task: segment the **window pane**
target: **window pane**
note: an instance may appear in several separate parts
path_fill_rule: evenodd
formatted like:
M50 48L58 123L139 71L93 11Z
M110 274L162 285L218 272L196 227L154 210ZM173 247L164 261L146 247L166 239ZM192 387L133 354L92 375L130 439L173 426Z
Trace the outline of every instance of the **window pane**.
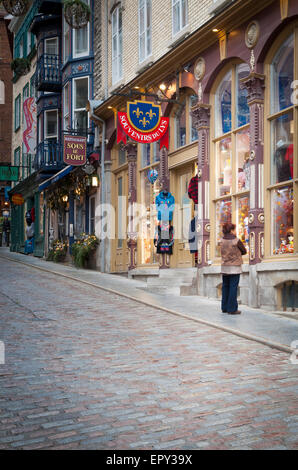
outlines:
M77 111L79 112L75 112L75 128L78 130L80 130L85 133L88 127L88 115L87 111Z
M237 127L239 127L249 123L250 117L249 107L247 103L247 95L248 93L246 88L242 89L240 80L245 77L249 75L249 68L247 64L242 64L237 67L237 87L236 91L237 95L236 101L237 105Z
M220 255L220 251L218 245L219 242L222 237L222 227L224 223L231 222L232 216L232 204L231 200L226 199L228 200L222 200L217 202L216 205L216 242L217 250L216 248L217 253L216 253L218 257Z
M76 93L75 109L81 108L85 108L88 100L88 78L83 78L85 79L75 80Z
M271 183L274 184L280 182L289 180L293 178L293 142L294 126L293 113L292 111L272 121L271 126Z
M174 35L178 33L180 29L180 14L179 3L177 2L173 7L173 33Z
M46 136L48 137L57 136L57 111L51 111L46 113Z
M126 161L126 153L124 149L120 148L119 150L118 157L118 163L119 165L123 165Z
M237 219L237 233L238 237L242 242L245 246L248 253L249 249L249 231L248 220L249 202L249 198L247 195L246 197L242 197L237 200L237 211L238 215Z
M82 54L88 51L88 26L85 27L77 30L75 30L75 54Z
M225 77L220 85L216 94L215 107L216 105L216 134L217 136L225 133L231 131L232 126L231 103L231 83L232 75L230 71Z
M142 167L149 166L150 164L150 144L142 144Z
M193 142L197 140L198 138L198 132L196 128L193 124L193 119L191 115L190 114L191 128L191 142ZM198 99L197 95L193 95L191 96L190 97L190 108L191 108L197 104Z
M232 187L232 143L231 138L221 139L216 145L217 165L217 195L222 196L231 193Z
M250 158L249 160L250 141L249 130L245 130L236 134L236 147L237 169L237 186L239 191L249 190L250 186Z
M45 41L45 53L49 55L58 55L58 38L54 38Z
M181 28L185 27L187 23L187 0L182 0L182 15Z
M292 105L291 100L292 91L291 84L294 79L294 37L292 34L278 51L271 66L271 91L272 95L271 102L271 109L272 113L277 112Z
M158 141L156 142L155 142L153 147L154 155L154 162L159 162L160 160L160 142Z
M283 188L272 191L273 225L272 235L273 233L273 254L294 253L293 240L294 233L293 230L293 188L288 186Z
M123 196L122 198L123 192L122 183L123 181L121 176L118 180L118 241L117 246L118 248L122 248L123 242L123 212L125 208L124 209L123 202Z
M186 143L186 106L184 101L184 105L180 107L179 111L176 116L176 147L178 148L185 145Z
M95 233L95 199L94 197L90 199L90 232L91 234Z

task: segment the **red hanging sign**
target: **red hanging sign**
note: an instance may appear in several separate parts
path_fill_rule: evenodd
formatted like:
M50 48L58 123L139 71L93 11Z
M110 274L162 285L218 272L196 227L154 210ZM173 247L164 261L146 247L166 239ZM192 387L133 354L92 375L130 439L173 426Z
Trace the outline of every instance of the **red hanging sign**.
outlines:
M67 165L78 166L85 165L86 161L87 149L87 141L86 137L74 136L68 135L64 135L64 155L63 160Z
M169 144L168 134L169 118L161 116L161 110L160 106L155 105L150 102L141 101L127 102L127 113L123 112L118 112L117 133L117 145L122 141L125 145L126 143L127 136L132 139L140 143L152 143L160 140L160 147L165 146L168 150Z

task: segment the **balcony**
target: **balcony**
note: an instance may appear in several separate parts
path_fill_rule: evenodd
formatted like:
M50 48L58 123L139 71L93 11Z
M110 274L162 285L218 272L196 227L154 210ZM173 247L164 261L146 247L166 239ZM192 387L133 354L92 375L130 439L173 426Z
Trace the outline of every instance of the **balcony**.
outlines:
M37 150L35 159L34 164L34 169L43 173L51 173L53 174L62 169L65 165L63 161L63 151L62 146L60 143L48 141L44 141L37 146Z
M37 91L50 92L61 92L62 82L61 64L60 57L57 55L44 54L38 59L36 68L35 83Z

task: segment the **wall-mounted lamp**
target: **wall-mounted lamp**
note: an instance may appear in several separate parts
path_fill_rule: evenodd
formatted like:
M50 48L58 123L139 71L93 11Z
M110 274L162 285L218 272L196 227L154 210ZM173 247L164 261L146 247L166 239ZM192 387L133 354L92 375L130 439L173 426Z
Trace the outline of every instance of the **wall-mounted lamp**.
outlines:
M64 195L63 197L62 195L62 201L66 203L68 202L68 195Z
M214 28L213 27L212 32L216 32L214 33L219 32L219 29L218 28Z
M183 68L184 71L189 73L191 68L191 63L187 63L189 64L184 65Z
M99 186L99 182L97 174L96 176L92 176L92 182L91 180L92 187L97 187Z
M165 91L167 88L166 84L165 83L161 83L159 86L159 88L161 91Z

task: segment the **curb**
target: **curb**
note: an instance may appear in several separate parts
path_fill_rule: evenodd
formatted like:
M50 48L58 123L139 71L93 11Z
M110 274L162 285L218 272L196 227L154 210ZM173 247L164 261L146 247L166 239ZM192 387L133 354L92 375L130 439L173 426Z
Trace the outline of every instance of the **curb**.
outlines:
M115 294L142 304L171 314L189 320L230 333L239 337L259 343L286 353L291 353L295 350L288 346L274 342L258 336L236 330L232 328L223 326L201 319L172 310L165 307L147 302L124 293L102 286L93 283L88 281L55 271L50 270L45 268L33 265L20 260L16 260L2 255L0 253L0 258L17 263L51 274L57 275L68 279L73 280L92 287L103 290L110 293Z

